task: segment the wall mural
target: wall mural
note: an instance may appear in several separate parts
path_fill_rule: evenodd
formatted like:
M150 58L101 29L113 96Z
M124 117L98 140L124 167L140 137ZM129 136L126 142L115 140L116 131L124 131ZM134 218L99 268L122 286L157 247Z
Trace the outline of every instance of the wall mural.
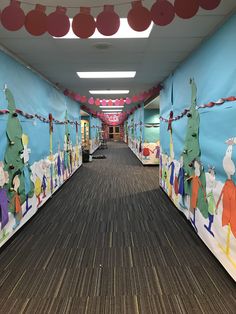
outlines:
M155 127L154 134L155 132L155 136L153 139L153 134L149 133L149 128L155 126L145 123L144 109L142 105L142 107L136 110L133 114L129 116L127 124L127 131L128 137L127 135L125 139L131 149L144 165L147 164L151 165L152 164L159 164L160 144L159 137L159 133Z
M161 118L163 128L166 128L167 132L165 136L169 133L169 147L168 152L161 146L160 165L160 185L179 209L184 213L191 223L194 229L204 241L226 268L235 280L236 277L236 188L234 175L236 160L233 156L233 153L236 142L236 137L225 138L225 149L221 163L226 176L225 182L217 178L217 169L218 165L210 164L205 168L202 161L200 131L202 122L205 118L203 110L210 110L215 106L220 106L224 109L227 109L227 104L233 103L229 108L236 110L235 97L231 97L214 102L201 106L197 106L197 87L194 79L190 79L191 93L191 105L189 109L185 109L181 115L174 117L172 109L169 114L169 119ZM173 135L177 129L175 127L175 123L183 117L187 117L187 122L185 128L185 134L183 140L183 147L181 152L179 158L175 158ZM221 110L222 119L223 114Z
M70 128L70 124L66 111L64 122L60 122L62 128L64 128L64 147L60 148L60 143L58 143L58 149L57 153L53 153L53 125L54 121L51 113L49 116L49 120L43 125L49 129L49 155L43 159L30 164L30 137L24 131L24 124L19 119L13 94L6 85L4 91L8 106L7 111L1 110L1 114L7 115L6 132L7 144L5 149L4 158L0 163L0 211L1 227L0 246L7 241L14 232L28 220L37 210L73 173L82 164L81 144L79 141L79 123L75 121L75 143L73 144L70 137L71 132Z

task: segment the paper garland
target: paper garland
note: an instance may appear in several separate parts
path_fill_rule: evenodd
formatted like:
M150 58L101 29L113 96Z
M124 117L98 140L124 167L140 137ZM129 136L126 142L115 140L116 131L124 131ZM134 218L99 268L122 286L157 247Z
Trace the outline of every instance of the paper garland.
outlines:
M208 104L204 104L202 105L196 106L196 109L211 108L215 106L218 106L224 104L225 102L229 102L236 101L236 97L234 96L229 96L231 97L223 98L222 98L215 102L209 102ZM170 118L168 119L161 116L160 115L160 120L164 122L169 123L173 121L176 121L184 117L189 111L191 110L186 108L182 113L175 117Z
M57 5L49 5L47 6L33 3L29 1L24 1L10 0L10 4L2 10L1 19L2 24L8 31L16 31L20 29L25 25L26 30L32 35L37 36L43 35L46 31L51 35L55 37L63 37L69 32L70 26L69 16L66 14L68 9L80 9L79 13L74 16L72 25L72 29L75 35L85 39L92 36L96 27L101 34L108 36L112 36L118 31L120 24L120 18L114 9L115 5L111 4L107 4L103 5L103 11L99 13L96 19L90 13L91 8L97 8L102 6L98 5L87 7L73 6L64 7ZM199 8L207 10L213 10L219 6L221 0L175 0L173 5L169 0L156 0L150 10L144 7L141 0L136 0L115 4L118 6L130 4L131 8L127 14L127 20L130 27L134 30L139 32L144 31L149 27L152 21L159 26L164 26L169 24L174 20L175 14L181 18L186 19L191 18L197 14ZM25 14L20 4L29 5L34 5L34 9ZM47 7L52 7L56 10L48 15L45 14Z
M52 119L46 118L38 114L30 114L23 111L19 109L17 109L16 108L15 113L20 115L26 118L27 119L32 119L36 118L42 122L46 123L50 123L52 121L56 124L68 124L68 123L72 125L80 125L77 120L73 121L69 120L63 121L58 120L52 117ZM0 110L0 115L8 114L11 112L7 109L2 109L4 110Z

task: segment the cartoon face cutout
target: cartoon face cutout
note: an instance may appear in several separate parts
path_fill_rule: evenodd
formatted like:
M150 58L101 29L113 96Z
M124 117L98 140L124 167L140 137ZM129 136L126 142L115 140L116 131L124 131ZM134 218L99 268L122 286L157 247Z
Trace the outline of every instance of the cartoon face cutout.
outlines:
M8 172L4 171L3 167L4 167L3 163L1 161L0 164L0 187L2 187L9 182L9 177Z

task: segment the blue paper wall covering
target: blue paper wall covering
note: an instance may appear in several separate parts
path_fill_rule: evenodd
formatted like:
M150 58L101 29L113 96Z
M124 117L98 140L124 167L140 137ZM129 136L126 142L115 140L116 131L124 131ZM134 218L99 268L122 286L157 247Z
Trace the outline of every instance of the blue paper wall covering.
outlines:
M0 51L0 87L0 111L10 110L0 115L0 201L1 223L0 246L4 244L23 224L31 218L42 205L74 172L82 164L81 151L80 112L80 106L34 73L4 53ZM52 118L52 124L49 123L49 113ZM29 119L28 114L35 116Z
M236 101L225 101L232 99L236 96L236 86L235 82L236 68L235 56L236 42L236 16L232 16L223 27L219 30L176 70L164 83L164 88L161 92L161 101L160 112L161 118L168 120L172 111L177 120L171 122L161 121L160 139L161 143L160 184L175 204L186 216L190 221L194 229L234 279L236 280L236 189L235 185L236 179L235 173L236 157ZM198 106L211 103L205 109ZM186 114L185 110L191 107L190 115ZM168 129L169 124L172 130Z

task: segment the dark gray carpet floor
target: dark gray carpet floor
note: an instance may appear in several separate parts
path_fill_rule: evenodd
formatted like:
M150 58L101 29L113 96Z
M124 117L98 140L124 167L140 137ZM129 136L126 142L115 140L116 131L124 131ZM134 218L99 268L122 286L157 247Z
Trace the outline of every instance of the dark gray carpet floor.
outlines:
M17 235L10 244L3 249L0 255L0 313L58 313L103 314L210 313L236 313L236 287L234 282L204 245L187 222L158 187L158 167L143 167L124 143L109 143L109 150L97 151L107 155L107 159L97 160L83 165L71 179L63 187Z

